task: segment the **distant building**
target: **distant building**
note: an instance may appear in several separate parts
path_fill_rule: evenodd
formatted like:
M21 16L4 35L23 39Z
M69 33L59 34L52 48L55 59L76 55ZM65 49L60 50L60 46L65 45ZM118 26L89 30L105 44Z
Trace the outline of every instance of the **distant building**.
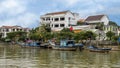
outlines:
M50 26L53 32L54 31L59 31L63 29L63 28L67 28L71 26L72 25L77 25L77 22L79 18L79 14L77 13L73 13L70 11L61 11L63 12L58 12L48 13L44 15L43 14L40 18L41 22L41 24L45 24Z
M86 22L89 24L94 24L103 23L104 25L108 25L109 24L109 20L107 16L105 15L97 15L93 16L89 16L85 19L85 23Z
M120 28L118 28L118 34L120 37Z
M45 24L50 26L53 32L54 31L60 31L64 28L70 28L71 25L73 30L76 34L77 33L81 31L91 31L96 33L97 35L97 39L102 40L104 39L105 41L106 37L106 33L109 31L110 31L114 32L117 36L120 32L119 30L118 32L118 27L116 26L109 25L109 19L107 15L97 15L89 16L85 19L79 19L79 14L77 13L73 13L70 11L61 11L63 12L58 12L48 13L44 15L43 14L40 18L41 24ZM101 26L102 23L102 28Z
M95 16L90 16L85 19L85 23L86 22L93 27L91 28L93 29L97 29L96 26L101 23L103 24L103 28L102 26L103 29L99 31L99 30L94 33L98 34L100 40L101 38L101 40L105 39L103 40L107 39L106 34L108 31L111 31L115 33L115 35L118 35L119 34L118 30L118 26L110 25L109 22L110 24L108 17L105 15L93 15Z
M2 26L1 28L0 26L0 30L1 38L3 38L7 37L7 33L20 31L27 32L29 32L29 28L24 28L20 26Z
M107 25L103 27L104 32L107 33L109 31L113 31L111 32L115 33L115 35L119 35L118 30L119 32L118 26L108 25Z

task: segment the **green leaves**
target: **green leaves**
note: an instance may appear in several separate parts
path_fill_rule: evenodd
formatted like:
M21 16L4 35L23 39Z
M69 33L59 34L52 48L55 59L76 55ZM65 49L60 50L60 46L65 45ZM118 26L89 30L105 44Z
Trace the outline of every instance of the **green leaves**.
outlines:
M79 40L84 40L89 38L94 39L95 39L96 35L96 34L91 31L81 31L80 33L76 33L74 37L74 39Z
M17 31L19 32L13 32L7 33L7 38L14 40L23 40L27 37L27 33L25 32Z
M116 34L111 31L108 31L106 34L106 35L109 39L110 41L112 37L113 36Z

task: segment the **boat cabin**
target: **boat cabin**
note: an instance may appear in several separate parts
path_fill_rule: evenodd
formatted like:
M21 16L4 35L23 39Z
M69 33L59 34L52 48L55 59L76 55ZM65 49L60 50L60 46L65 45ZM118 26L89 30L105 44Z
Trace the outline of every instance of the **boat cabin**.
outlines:
M74 40L61 40L60 42L60 46L69 46L70 47L75 46L75 44Z

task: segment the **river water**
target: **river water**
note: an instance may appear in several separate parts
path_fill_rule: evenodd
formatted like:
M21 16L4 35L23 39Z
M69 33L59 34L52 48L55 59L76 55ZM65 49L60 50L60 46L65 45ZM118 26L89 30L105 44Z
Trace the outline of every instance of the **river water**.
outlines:
M14 47L10 45L0 45L0 68L120 68L120 51L112 51L109 53L100 53L90 52L85 50L81 52L79 51L60 51L48 49L34 48L28 48Z

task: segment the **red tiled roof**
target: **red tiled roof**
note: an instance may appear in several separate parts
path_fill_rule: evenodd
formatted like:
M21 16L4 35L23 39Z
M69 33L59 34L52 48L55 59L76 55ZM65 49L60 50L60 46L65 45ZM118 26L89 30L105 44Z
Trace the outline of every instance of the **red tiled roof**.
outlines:
M44 14L47 15L52 15L63 14L67 13L69 11L63 11L59 12L56 12Z
M13 26L3 26L0 28L13 28Z
M84 21L92 21L101 20L102 17L106 15L97 15L95 16L90 16Z
M9 28L7 29L12 28L17 28L21 26L2 26L1 28ZM21 28L22 28L23 27L21 27Z

